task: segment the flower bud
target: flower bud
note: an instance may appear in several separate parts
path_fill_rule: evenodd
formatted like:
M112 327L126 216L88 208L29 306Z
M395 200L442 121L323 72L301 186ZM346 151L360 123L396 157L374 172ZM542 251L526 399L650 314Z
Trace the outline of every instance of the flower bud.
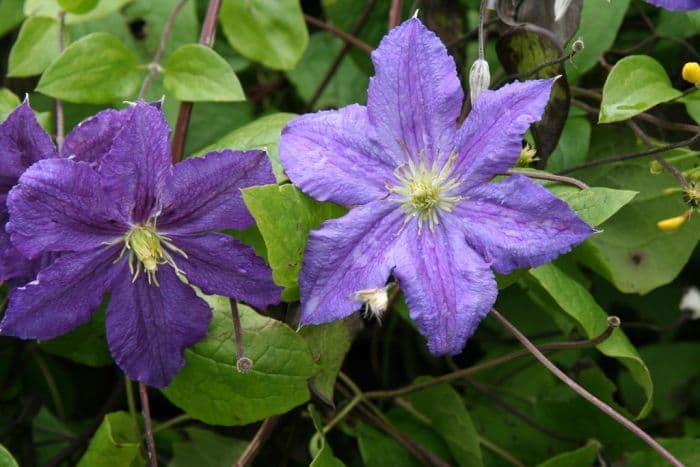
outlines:
M483 90L488 89L491 80L489 66L487 61L482 59L477 59L473 64L471 68L469 77L470 97L472 105L474 105L475 100Z
M650 173L654 175L658 175L664 172L664 168L663 167L658 161L654 160L649 163L649 167Z
M684 213L684 214L666 219L657 222L657 228L663 231L669 232L674 231L678 229L689 219L691 210Z
M683 79L691 83L696 84L700 84L700 65L696 62L688 62L683 66L682 71L682 75Z

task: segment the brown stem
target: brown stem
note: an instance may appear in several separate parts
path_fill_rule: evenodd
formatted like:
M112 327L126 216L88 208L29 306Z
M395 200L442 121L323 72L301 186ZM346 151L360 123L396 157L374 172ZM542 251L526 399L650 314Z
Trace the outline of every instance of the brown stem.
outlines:
M191 115L193 102L182 102L180 108L172 143L172 160L174 164L180 161L183 156L187 132ZM208 47L212 47L214 41L216 29L216 24L221 5L221 0L209 0L208 5L199 40L199 43Z
M326 88L337 71L344 57L350 50L352 45L346 41L336 56L315 92L304 108L302 113L306 113L312 110L314 106ZM364 25L376 3L376 0L370 0L367 4L362 14L351 30L351 35L356 36Z
M144 431L147 444L147 448L149 463L150 467L157 467L157 457L155 443L153 436L152 420L151 415L147 387L144 383L139 382L139 392L141 404L142 414L144 421Z
M264 420L253 438L239 458L234 464L233 467L246 467L253 461L264 444L265 443L280 420L280 416L273 416Z
M373 49L370 45L358 38L316 18L305 14L304 17L306 22L314 26L328 31L340 38L346 42L367 53L368 55L372 53Z
M614 420L629 430L663 457L675 467L683 467L683 464L668 451L649 435L636 425L585 389L568 376L553 363L531 342L512 324L493 307L490 312L509 332L513 334L520 343L545 367L582 397L588 401Z
M688 182L683 173L664 158L658 153L651 154L657 162L669 172L675 176L682 188L688 187ZM650 148L654 148L654 145L648 135L643 131L641 127L632 120L627 120L626 123L629 128Z
M253 363L250 358L246 357L244 352L243 335L237 303L235 299L230 299L230 304L236 344L236 362L237 370L242 373L249 371L252 367Z
M399 25L401 21L401 16L403 8L403 0L392 0L389 12L388 25L388 31Z
M543 172L520 171L511 169L507 171L502 175L512 175L516 174L523 175L530 178L552 181L571 185L583 190L591 188L585 183L574 178Z
M62 101L56 98L55 105L55 116L56 138L57 151L60 153L62 149L64 141L64 135L65 131L64 126L64 109ZM59 52L62 53L65 48L65 11L61 10L58 14L59 26Z
M163 28L159 45L152 61L148 67L149 71L143 82L138 96L138 100L143 100L154 79L160 71L160 63L167 46L169 39L175 20L187 1L188 0L180 0L173 9L166 22Z

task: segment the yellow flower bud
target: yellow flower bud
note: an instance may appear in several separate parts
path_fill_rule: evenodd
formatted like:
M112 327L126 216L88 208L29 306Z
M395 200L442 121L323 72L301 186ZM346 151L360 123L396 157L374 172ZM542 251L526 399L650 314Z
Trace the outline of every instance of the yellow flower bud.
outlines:
M657 228L663 231L669 232L674 231L678 229L689 219L691 211L687 211L681 215L662 220L657 222Z
M683 67L682 71L682 75L683 79L691 83L696 84L700 84L700 65L696 62L687 62Z

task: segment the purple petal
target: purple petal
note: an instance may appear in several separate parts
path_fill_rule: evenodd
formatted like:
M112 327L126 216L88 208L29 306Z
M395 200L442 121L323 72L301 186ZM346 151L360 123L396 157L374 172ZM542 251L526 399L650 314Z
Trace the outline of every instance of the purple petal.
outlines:
M211 229L222 229L229 228L241 230L255 223L243 201L240 189L256 185L276 183L268 156L262 151L240 151L226 150L218 153L209 153L202 158L189 158L175 165L172 175L168 177L161 200L163 208L158 220L158 230L165 232L192 233Z
M102 111L80 123L66 136L62 150L62 154L67 157L73 157L78 160L90 162L97 162L108 153L116 136L131 116L131 107L120 111L109 109Z
M12 242L22 254L31 259L50 251L83 251L91 249L114 240L123 234L126 228L115 220L117 214L106 198L100 183L100 177L88 163L62 159L50 159L37 162L22 175L17 186L9 193L8 204L10 219L5 229L11 236Z
M495 183L487 183L468 192L468 199L461 202L455 207L453 214L461 219L462 229L465 233L468 243L490 263L495 271L505 274L522 267L533 267L549 262L584 240L593 233L593 229L576 215L565 202L555 197L543 187L521 175L515 175Z
M20 175L33 163L42 159L57 157L56 150L50 137L39 124L27 101L25 101L12 112L0 126L0 195L6 195L15 184ZM0 213L6 212L4 198L0 206Z
M341 319L362 307L362 303L352 299L354 293L363 290L384 287L394 265L394 248L405 216L397 204L386 201L375 201L355 208L342 218L326 221L319 230L312 231L309 238L299 279L302 308L301 324L318 324Z
M461 352L467 340L471 336L496 300L497 288L494 276L489 267L478 254L469 247L451 216L445 216L432 232L424 228L420 235L414 225L407 227L401 239L402 255L396 254L397 264L395 274L405 295L411 317L428 340L428 347L433 355L453 355Z
M457 133L457 144L458 156L454 173L461 174L464 190L488 181L498 174L505 172L515 164L520 154L524 134L532 123L540 120L548 100L553 80L533 80L522 83L516 82L506 85L495 91L485 90L480 94L466 120Z
M455 63L438 37L417 19L411 19L391 31L372 54L376 74L370 81L367 106L370 122L375 126L379 140L398 165L406 160L401 144L403 143L415 161L419 155L424 149L427 162L432 162L439 150L441 159L446 160L454 146L454 137L463 99L463 92L457 76Z
M119 252L119 246L95 248L89 251L67 254L57 259L49 266L39 272L37 279L22 287L15 288L11 292L7 311L0 325L0 334L18 336L23 339L51 339L66 333L89 320L91 315L101 304L104 292L108 289L116 271L112 262Z
M122 218L137 223L145 222L158 208L158 200L169 171L172 166L169 139L170 130L162 112L151 105L139 101L131 109L131 115L115 138L110 150L100 166L100 172L103 176L103 183L107 192L118 204L122 213Z
M671 10L682 10L687 11L696 9L700 9L700 0L646 0L648 3Z
M0 233L0 281L10 281L21 284L28 282L36 276L36 269L35 265L39 260L30 260L24 257L15 247L11 242L8 234L3 229Z
M325 111L303 115L293 120L283 129L279 145L280 161L292 181L308 194L321 201L331 201L345 205L364 204L387 195L384 183L391 176L396 164L376 142L373 135L374 131L368 120L366 107L358 105L352 105L337 110Z
M197 297L191 287L178 279L172 268L166 266L158 269L157 276L160 286L150 285L142 273L134 283L125 258L119 265L120 272L114 281L112 296L106 314L107 340L114 359L129 378L156 387L166 387L184 364L183 351L206 336L211 314L209 307L203 300Z
M187 254L187 259L175 253L174 257L178 267L184 272L189 282L201 288L205 293L223 295L244 301L262 310L271 304L279 303L282 288L274 284L271 271L262 258L256 256L253 249L230 236L217 233L210 233L193 236L172 236L172 242Z

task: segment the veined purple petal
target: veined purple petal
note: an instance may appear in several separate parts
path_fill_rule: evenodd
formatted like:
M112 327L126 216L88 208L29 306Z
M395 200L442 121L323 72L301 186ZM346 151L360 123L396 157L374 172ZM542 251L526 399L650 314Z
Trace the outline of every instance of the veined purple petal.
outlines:
M66 136L62 150L62 155L66 157L72 157L78 160L90 162L97 162L108 153L116 136L130 117L132 107L118 111L113 109L104 110L81 122Z
M421 332L428 340L428 347L433 355L453 355L461 352L467 340L471 336L496 300L497 290L495 279L487 263L468 246L451 216L444 216L433 232L425 229L419 235L414 225L408 226L402 236L400 247L403 254L396 254L397 266L394 272L405 295L411 317L417 324Z
M283 129L279 145L280 160L291 180L308 194L321 201L331 201L345 205L364 204L381 198L387 194L383 183L391 177L396 164L377 142L374 137L374 130L368 120L366 107L358 105L351 105L337 110L323 111L298 117L293 120Z
M27 101L25 101L12 112L0 126L0 194L5 196L16 183L20 175L33 163L46 158L57 157L56 149L50 137L39 124ZM0 206L0 213L6 212L4 199Z
M467 199L458 203L453 212L454 216L461 219L461 230L465 233L468 243L490 263L495 271L506 274L518 268L538 266L554 259L585 239L593 233L593 229L579 218L564 201L558 199L541 186L521 175L513 175L499 182L484 184L469 191Z
M548 102L553 80L532 80L521 83L517 82L506 85L495 91L485 90L480 94L466 120L457 133L457 145L458 157L453 173L461 175L463 191L488 181L498 174L505 172L515 164L520 154L524 134L532 123L540 119Z
M6 226L6 230L11 236L12 242L22 254L31 259L49 251L83 251L91 249L114 240L126 232L126 227L115 220L118 214L107 200L100 183L100 177L88 163L56 158L39 161L33 165L21 176L18 184L10 193L8 200L10 219Z
M380 288L384 287L394 265L394 252L398 233L402 226L404 215L399 206L387 201L375 201L355 208L342 218L329 220L322 224L320 229L311 232L309 238L299 279L302 308L301 324L318 324L341 319L361 308L362 304L351 297L360 290Z
M696 9L700 9L700 0L646 0L648 3L671 10L682 10L687 11Z
M112 294L106 315L107 340L112 354L119 366L129 378L154 387L166 387L184 364L183 351L205 337L211 317L211 312L206 302L196 296L191 287L178 279L172 268L165 266L158 269L159 286L149 284L144 273L134 283L125 258L118 264L119 274L113 281Z
M158 199L171 167L171 158L169 138L170 130L161 111L151 105L138 101L130 110L130 117L116 136L109 152L104 158L99 168L106 192L120 207L122 219L136 223L145 222L158 208Z
M418 161L421 151L425 151L425 161L432 162L439 150L441 160L446 160L454 146L454 137L463 99L463 92L457 76L455 63L438 37L417 19L410 19L391 31L372 54L372 59L376 72L369 85L367 106L370 121L376 129L378 140L392 157L397 165L406 161L401 144L405 145L414 160Z
M20 337L24 339L51 339L66 333L89 320L91 315L101 304L104 292L108 289L115 273L115 268L112 263L119 253L119 246L95 248L89 251L67 254L55 260L51 265L40 271L35 280L22 287L17 287L10 292L8 309L0 325L0 334Z
M12 282L11 287L15 284L23 284L33 279L36 274L36 269L35 264L39 260L29 260L20 253L11 242L8 234L3 229L0 233L0 280Z
M262 258L256 256L253 249L228 235L215 233L187 236L172 236L172 242L187 254L187 259L175 254L174 258L178 267L184 272L189 282L201 288L205 293L223 295L243 301L261 309L271 304L279 303L282 288L274 284L271 271Z
M240 189L251 186L276 183L270 162L264 151L240 151L226 150L218 153L209 153L202 158L189 158L175 165L172 173L168 178L161 198L162 208L161 214L158 218L158 229L163 232L192 233L206 230L231 228L241 230L255 223L243 201Z

